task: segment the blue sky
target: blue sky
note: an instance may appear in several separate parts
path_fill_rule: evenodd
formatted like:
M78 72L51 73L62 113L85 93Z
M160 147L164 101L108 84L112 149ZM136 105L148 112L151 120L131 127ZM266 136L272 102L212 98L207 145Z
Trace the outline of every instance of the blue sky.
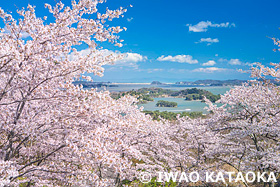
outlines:
M191 81L201 79L218 79L222 80L231 79L249 79L249 74L237 72L238 68L246 70L250 68L249 64L256 62L260 62L267 65L271 62L279 63L280 53L271 51L276 48L269 37L280 37L280 31L279 0L178 0L174 1L168 0L108 0L108 2L100 6L101 11L107 6L112 9L121 6L125 7L132 3L133 8L128 8L128 11L123 18L114 21L110 24L127 27L128 31L120 33L121 39L124 39L124 45L121 49L105 42L103 47L113 51L118 51L126 55L125 59L119 62L114 66L105 66L105 74L103 78L93 77L97 81L128 82L149 82L156 80L164 82L187 81ZM13 2L9 1L1 1L0 6L5 10L9 10L14 12L15 8L25 6L29 3L38 7L36 9L40 17L45 14L44 3L54 4L55 0L14 0ZM70 0L63 0L64 4L69 4Z

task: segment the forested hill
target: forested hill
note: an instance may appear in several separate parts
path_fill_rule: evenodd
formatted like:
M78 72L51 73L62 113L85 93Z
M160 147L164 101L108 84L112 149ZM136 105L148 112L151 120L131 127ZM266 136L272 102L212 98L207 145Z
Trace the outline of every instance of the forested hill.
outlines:
M153 88L142 88L137 90L127 91L129 92L112 93L111 96L116 99L120 98L120 97L128 94L129 95L136 96L140 99L141 103L144 103L149 101L153 101L152 97L153 98L164 97L175 97L184 98L187 100L203 100L204 96L208 99L212 102L213 102L217 101L220 97L220 95L215 95L212 93L206 90L194 88L187 89L181 90L175 90L159 88L151 87Z
M188 89L177 91L171 94L170 96L177 97L186 97L186 100L203 100L204 96L212 102L214 102L220 99L220 95L215 95L212 93L206 90L194 88L190 88L192 89Z

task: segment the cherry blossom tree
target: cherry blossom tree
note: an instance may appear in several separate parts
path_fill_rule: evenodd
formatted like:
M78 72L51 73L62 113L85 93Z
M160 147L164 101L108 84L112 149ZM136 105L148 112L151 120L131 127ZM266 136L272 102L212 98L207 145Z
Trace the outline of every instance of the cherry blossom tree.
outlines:
M103 0L82 0L78 2L72 1L71 8L60 2L53 6L47 4L45 5L54 21L48 21L48 17L41 18L36 16L35 7L28 5L27 9L17 10L21 19L15 20L12 15L0 9L0 16L6 26L1 30L0 43L0 165L0 186L17 186L21 184L28 186L108 186L119 185L123 179L134 180L140 170L153 171L157 169L165 170L164 157L169 154L167 147L173 145L166 132L170 127L167 122L155 121L141 112L135 104L137 99L127 96L116 100L112 99L107 91L86 90L79 86L75 86L73 82L81 77L90 80L90 77L81 76L86 72L101 76L104 70L102 66L120 59L121 55L107 54L98 48L101 42L108 41L118 46L123 45L117 34L127 28L105 26L107 22L122 16L126 9L122 7L116 10L107 9L105 13L98 12L98 5L103 3ZM74 47L85 43L91 52L84 56ZM23 35L28 38L23 40Z
M237 170L244 172L252 171L267 172L272 172L279 173L279 160L280 156L279 151L279 134L280 128L279 124L280 114L280 108L279 87L272 84L260 82L252 82L254 83L244 85L231 90L226 95L222 96L220 102L224 105L221 107L216 107L210 104L210 108L213 113L212 117L207 121L210 131L218 131L219 135L215 137L221 140L219 144L214 144L209 147L208 154L223 163L229 164Z
M279 81L280 75L280 64L272 64L272 67L267 67L258 63L257 66L252 68L251 76L261 79L258 81L250 81L244 85L235 87L222 96L218 102L223 106L217 106L206 99L208 106L207 108L210 113L206 119L197 119L193 120L184 118L178 119L177 124L177 129L180 129L176 135L176 142L180 148L179 155L175 159L177 166L183 171L212 171L228 171L228 170L245 173L250 171L257 172L267 172L266 180L270 172L274 172L277 177L280 172L280 122L280 88L269 80L267 76L273 77ZM279 40L274 39L275 44L280 46ZM274 182L264 183L270 186L274 186ZM247 186L253 185L245 182L244 185Z
M253 81L237 87L222 95L219 102L223 105L219 107L206 99L210 113L207 119L197 119L179 118L173 127L173 132L168 136L175 140L175 143L172 150L174 155L171 159L169 167L182 172L190 172L194 171L199 172L202 179L206 172L240 172L245 173L253 171L262 173L266 172L265 180L268 180L269 174L273 171L276 177L280 172L280 139L279 135L280 131L280 94L279 86L268 82L257 81ZM246 186L251 186L252 184L246 182L242 183ZM269 185L273 187L274 183L270 181ZM263 184L261 180L259 184Z
M224 105L221 107L217 107L209 103L209 108L213 113L209 122L209 128L213 130L222 132L222 138L225 140L224 143L227 147L226 141L230 143L229 149L230 157L231 161L227 160L222 161L230 163L238 170L267 171L280 172L279 162L280 158L279 147L280 139L279 135L280 129L279 123L280 117L280 97L279 93L280 89L277 85L270 83L270 79L266 79L266 75L272 77L279 81L279 64L271 64L273 67L265 67L264 65L258 64L257 66L252 68L251 76L261 79L260 81L251 81L241 86L234 88L220 98L222 100L218 101ZM273 38L275 44L280 47L279 40Z
M83 76L85 72L103 76L104 65L122 59L122 55L109 54L97 47L106 41L118 46L122 46L118 33L127 28L106 26L108 22L120 17L127 11L124 7L114 10L106 9L105 13L99 13L98 7L104 0L81 0L77 2L72 0L71 8L60 2L53 6L45 4L54 21L50 21L46 16L42 18L36 16L35 7L28 5L27 9L17 10L21 19L15 20L12 15L0 9L0 14L5 26L1 29L0 40L0 176L0 186L17 186L21 184L28 186L108 186L120 185L124 179L133 180L138 176L139 171L195 171L199 171L223 169L225 163L238 171L273 171L279 174L279 133L280 105L279 87L266 81L249 83L233 89L220 98L221 107L217 107L207 100L211 113L207 119L198 119L180 118L174 123L164 120L156 121L146 115L135 105L136 99L127 95L117 100L111 98L109 92L85 89L81 86L75 86L72 82L82 77L88 80L92 78ZM267 75L280 79L279 64L275 64L271 69L260 65L252 69L252 76L263 78ZM75 47L86 43L90 51L88 55L82 55ZM279 45L279 40L273 41Z

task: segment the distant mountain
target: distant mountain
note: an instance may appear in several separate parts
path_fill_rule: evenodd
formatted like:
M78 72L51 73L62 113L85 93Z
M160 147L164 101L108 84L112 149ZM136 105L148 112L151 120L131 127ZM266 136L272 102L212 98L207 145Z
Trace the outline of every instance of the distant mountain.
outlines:
M72 83L75 85L83 85L84 88L93 88L108 87L117 87L117 85L112 85L111 82L97 82L81 81L76 81Z
M197 86L237 86L241 85L249 80L240 80L236 79L230 80L217 80L207 79L205 80L198 80L193 82L185 81L177 82L174 84L180 85ZM266 80L270 82L279 86L280 84L277 80L273 79L268 79ZM258 81L263 81L260 79L258 79Z
M248 81L249 80L240 80L236 79L230 80L218 80L206 79L206 80L189 81L185 81L175 82L177 83L171 85L175 86L180 87L194 87L213 86L238 86ZM82 84L84 88L90 88L109 87L118 87L117 83L113 84L110 82L96 82L80 81L76 81L72 84L77 85L78 85ZM163 83L159 81L152 81L150 84L155 86L160 85L165 86L169 86L170 84ZM267 79L267 81L268 81L279 86L280 86L280 82L274 79ZM258 79L258 81L263 81L259 79Z
M238 79L230 80L217 80L207 79L205 80L199 80L192 82L187 81L177 82L174 84L187 85L192 85L196 86L194 85L209 86L226 86L239 85L243 85L241 84L247 82L247 80L236 80Z
M162 85L165 84L158 81L153 81L152 80L151 85Z
M193 82L187 81L180 81L182 82L177 82L174 84L183 85L189 85L193 84Z

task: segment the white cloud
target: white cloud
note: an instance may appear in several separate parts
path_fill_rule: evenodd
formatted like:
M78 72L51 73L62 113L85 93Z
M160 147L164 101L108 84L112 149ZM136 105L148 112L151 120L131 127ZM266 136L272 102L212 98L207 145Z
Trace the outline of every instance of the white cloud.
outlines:
M185 25L189 27L189 31L192 32L206 32L208 29L208 27L218 27L216 28L225 27L223 28L231 27L235 27L235 24L233 23L230 24L229 22L217 24L213 23L210 21L203 21L199 22L199 23L195 25L189 24Z
M132 16L131 18L127 18L127 21L130 22L134 19Z
M211 38L202 38L197 42L195 43L207 43L207 45L211 45L213 43L218 43L219 42L218 38L213 39Z
M202 64L202 66L212 66L216 64L217 63L213 60L209 60L208 62Z
M150 73L159 72L163 71L163 69L157 68L153 69L138 69L137 71L141 72L145 72Z
M251 62L246 62L245 65L248 66L255 66L259 64L257 62L249 63Z
M214 67L211 67L207 68L202 68L194 69L193 72L200 72L209 73L218 72L225 71L228 69Z
M29 37L30 35L26 32L22 32L21 34L21 38L24 39Z
M126 66L136 67L138 62L145 61L147 60L147 57L137 53L124 53L124 58L121 60L116 61L115 64L115 65Z
M217 61L222 62L226 62L231 65L240 65L243 63L238 59L231 59L229 60L221 58Z
M217 57L220 55L216 54L214 55Z
M117 57L121 55L124 57L120 60L114 61L113 64L115 66L124 66L138 68L138 62L145 61L147 60L147 57L137 53L128 53L130 52L125 53L121 53L117 51L112 51L105 49L103 50L101 50L97 51L95 55L100 54L98 55L107 56L112 55L116 57ZM89 54L90 53L90 49L88 48L77 52L82 56L85 56ZM75 55L71 53L69 57L70 60L75 60L76 56ZM110 65L112 64L107 64Z
M221 58L217 61L222 62L228 62L228 60L226 59Z
M234 65L241 65L241 61L238 59L230 59L228 62L229 64Z
M194 64L198 63L198 60L194 59L193 58L191 55L183 55L169 56L171 55L165 56L163 55L157 58L158 61L169 61L183 63Z
M106 69L107 73L109 71L119 71L124 69L124 67L122 66L111 66L107 68Z

